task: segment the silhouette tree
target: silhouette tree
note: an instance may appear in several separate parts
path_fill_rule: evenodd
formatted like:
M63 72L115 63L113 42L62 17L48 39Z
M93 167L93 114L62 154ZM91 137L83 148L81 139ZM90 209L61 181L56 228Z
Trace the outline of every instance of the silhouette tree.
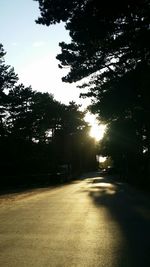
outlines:
M7 115L6 122L9 134L16 138L20 138L26 140L32 140L33 123L32 108L33 96L34 94L30 86L25 88L23 84L19 84L21 85L14 86L11 90L10 88L7 98L8 100L7 111L9 115Z
M12 87L14 86L18 79L17 75L15 73L13 68L5 64L4 56L6 54L1 43L0 46L0 138L5 136L6 135L6 131L5 118L7 115L6 111L7 101L7 96L6 92Z
M62 21L66 21L66 28L69 32L72 40L70 44L61 43L62 53L57 57L61 62L62 66L70 66L70 73L63 79L69 82L78 80L100 70L105 70L105 75L102 73L96 76L101 78L111 74L111 77L118 74L119 76L129 69L131 69L136 65L138 61L146 61L149 57L149 4L147 0L136 1L130 0L125 0L120 3L116 1L111 2L107 1L100 2L96 0L88 1L81 0L77 1L51 0L47 1L43 0L39 0L39 5L41 13L41 17L36 22L47 25Z
M43 183L44 181L57 182L61 180L55 175L60 165L67 164L70 166L70 171L75 172L80 171L90 166L89 158L94 161L95 152L94 148L90 156L86 149L87 147L92 146L92 142L87 132L88 126L84 119L85 112L80 111L80 107L73 102L70 102L69 105L65 105L55 100L52 94L37 92L32 90L31 86L26 87L22 84L16 84L18 78L11 67L5 65L4 57L5 53L1 44L0 63L0 81L1 85L0 90L0 145L1 155L0 153L1 184L6 186L11 185L38 183ZM46 178L45 180L43 177L43 173Z
M144 85L147 71L139 65L136 69L126 73L124 76L119 79L115 79L112 83L107 83L107 90L104 91L104 93L99 94L99 100L92 105L91 109L94 113L98 111L101 117L110 123L110 127L114 127L115 123L115 131L111 131L112 136L115 140L116 133L118 136L115 141L115 145L114 150L117 149L118 156L126 162L126 167L128 163L128 172L132 173L133 170L138 172L142 170L139 166L143 165L143 158L148 157L148 151L146 153L143 153L144 149L148 149L148 141L149 131L146 126L149 121L148 116L149 110L147 102L149 98L149 94L148 87ZM119 141L124 142L124 150L123 146L119 147ZM146 82L148 85L148 76ZM141 173L139 173L139 177L141 177ZM118 144L117 146L116 140ZM124 155L122 158L122 154Z
M59 162L62 164L68 164L74 173L75 172L79 172L84 169L83 167L87 165L87 159L86 161L87 156L85 153L85 146L89 147L91 140L88 133L87 128L89 131L87 123L84 120L85 112L80 111L80 106L78 105L74 102L70 102L68 106L64 106L64 109L62 113L60 127L57 129L54 141L57 144L59 144ZM94 155L91 164L89 162L89 167L93 164L93 160L95 163L95 153ZM89 143L86 141L89 140Z
M98 113L102 119L106 120L113 129L114 124L120 138L117 142L124 142L124 147L128 145L129 149L127 153L127 161L130 162L129 151L133 150L136 156L135 159L139 158L139 162L143 161L147 162L147 167L142 167L149 169L149 178L150 176L150 109L148 103L150 99L149 87L150 83L150 68L149 64L150 60L150 27L150 6L148 0L143 0L135 1L131 0L117 1L100 1L96 0L86 1L82 0L78 1L48 0L50 1L38 0L39 4L41 15L36 22L48 26L62 21L65 22L66 28L69 32L71 37L71 43L67 44L63 42L59 44L63 52L56 57L60 60L60 67L69 66L70 70L68 74L63 78L63 81L70 82L74 82L89 76L89 81L81 86L81 88L88 88L88 93L82 95L94 98L93 102L92 111ZM116 141L115 143L120 159L124 151L123 146L118 147ZM130 138L126 138L127 132ZM134 147L130 144L134 143Z
M61 108L61 104L57 101L56 101L52 95L47 93L35 92L33 98L33 102L32 109L34 120L34 125L33 127L34 133L33 137L39 141L41 142L45 142L48 141L48 136L52 137L54 134L55 130L56 130L59 119L59 109Z

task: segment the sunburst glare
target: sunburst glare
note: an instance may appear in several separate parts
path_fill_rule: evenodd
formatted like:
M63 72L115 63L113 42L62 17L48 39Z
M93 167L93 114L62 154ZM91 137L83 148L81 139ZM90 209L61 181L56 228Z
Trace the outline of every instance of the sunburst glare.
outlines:
M96 118L96 116L88 112L85 117L85 121L89 123L91 127L89 134L91 137L95 138L96 141L100 141L103 137L106 129L106 125L102 124L100 124Z
M94 124L96 125L91 125L91 129L89 134L90 134L91 137L95 138L96 141L98 141L102 139L104 135L106 126L101 124L99 125Z

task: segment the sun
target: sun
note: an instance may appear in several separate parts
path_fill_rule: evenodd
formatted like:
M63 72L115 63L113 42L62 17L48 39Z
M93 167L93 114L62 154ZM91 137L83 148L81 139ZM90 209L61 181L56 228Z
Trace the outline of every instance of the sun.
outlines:
M100 141L103 137L105 132L106 126L102 124L98 125L94 124L96 125L91 125L91 129L89 134L90 134L91 137L95 138L96 141Z
M96 118L96 116L88 112L85 117L85 121L89 123L91 127L89 134L92 137L97 141L100 141L103 137L106 130L106 125L102 124L100 124Z

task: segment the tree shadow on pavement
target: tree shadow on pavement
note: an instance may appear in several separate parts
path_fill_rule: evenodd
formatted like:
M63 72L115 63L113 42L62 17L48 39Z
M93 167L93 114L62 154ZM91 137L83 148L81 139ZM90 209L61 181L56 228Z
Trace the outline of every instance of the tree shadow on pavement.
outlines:
M147 196L136 190L126 184L116 181L111 178L107 177L97 177L91 179L91 186L89 186L89 179L88 182L88 193L93 202L97 208L105 207L110 215L110 220L108 221L108 225L111 221L115 221L120 229L125 242L122 246L121 253L120 258L120 262L116 267L146 267L150 266L150 204L150 200L149 196Z

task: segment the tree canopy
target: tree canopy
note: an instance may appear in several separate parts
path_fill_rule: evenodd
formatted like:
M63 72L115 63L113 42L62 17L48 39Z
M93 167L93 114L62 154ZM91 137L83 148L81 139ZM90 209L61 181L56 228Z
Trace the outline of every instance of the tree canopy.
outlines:
M149 169L149 177L150 175L150 109L149 105L150 97L150 48L150 4L148 0L125 0L121 1L77 0L38 0L41 15L36 22L48 26L63 21L71 37L71 43L60 42L61 52L57 57L60 62L60 67L69 66L69 72L62 80L66 82L75 82L87 77L90 79L80 87L83 88L88 88L88 92L81 95L94 98L91 107L92 111L99 114L101 119L105 120L113 130L115 126L115 130L120 138L117 142L124 142L123 146L117 146L117 143L112 141L115 145L113 150L109 149L108 153L117 149L120 158L123 158L122 165L126 161L131 171L133 161L130 156L131 147L137 163L141 164L143 169ZM142 161L146 162L147 166L143 165Z
M0 88L0 148L1 152L0 157L0 167L2 176L0 180L1 186L2 184L21 183L32 183L36 174L44 173L48 176L48 173L55 173L53 178L55 183L57 178L56 173L59 165L66 165L70 166L70 173L81 170L81 157L85 158L82 167L86 168L90 166L89 158L95 163L95 147L93 141L88 135L88 126L84 119L85 114L76 103L72 102L66 105L54 99L52 94L34 91L31 86L27 87L18 83L18 78L13 69L5 64L5 52L2 45L0 45L0 79L1 83ZM93 155L87 157L86 147L93 146ZM82 144L82 152L81 149L81 142ZM21 180L14 180L16 179L23 179ZM23 176L26 175L24 180ZM9 181L5 178L8 177ZM14 178L14 176L19 178Z
M78 80L103 69L105 75L102 72L100 76L102 81L104 76L114 73L114 75L118 74L120 75L129 69L131 69L136 66L136 63L142 60L146 61L149 57L149 8L149 1L145 0L134 1L132 0L125 0L120 2L116 1L102 1L94 0L86 1L82 0L74 1L75 0L67 1L62 0L57 1L51 0L47 1L43 0L39 1L39 5L41 13L41 17L36 22L48 25L62 21L66 22L66 28L69 32L72 40L70 44L61 43L62 53L57 57L61 62L62 66L69 66L71 69L69 74L65 77L65 81L69 82Z

